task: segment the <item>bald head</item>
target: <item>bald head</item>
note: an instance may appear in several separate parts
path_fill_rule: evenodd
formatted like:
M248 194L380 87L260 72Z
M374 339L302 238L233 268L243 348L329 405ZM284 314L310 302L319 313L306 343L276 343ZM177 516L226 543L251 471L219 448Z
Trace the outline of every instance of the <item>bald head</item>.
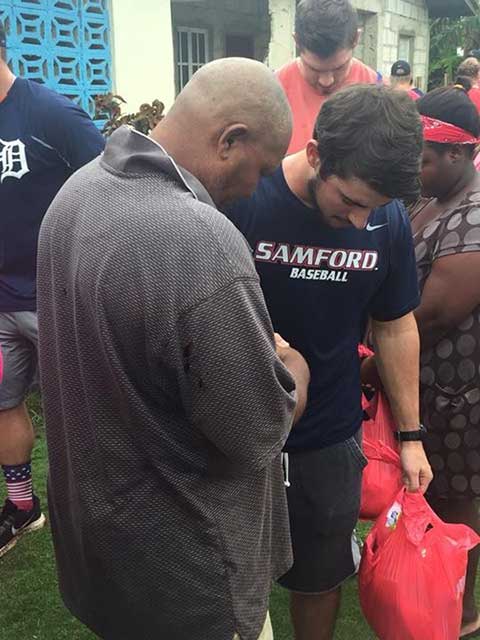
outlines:
M273 73L263 64L253 60L241 58L228 58L214 61L202 67L192 78L178 97L170 113L173 118L188 118L190 122L199 121L224 127L232 123L242 122L248 126L252 136L264 137L271 140L272 146L283 146L285 139L291 135L291 112L283 90Z
M215 60L199 69L180 94L169 112L151 134L181 165L192 173L206 186L217 205L241 197L249 196L255 188L260 176L271 172L281 161L287 150L291 135L292 121L290 109L284 92L273 73L262 63L248 59L238 58Z

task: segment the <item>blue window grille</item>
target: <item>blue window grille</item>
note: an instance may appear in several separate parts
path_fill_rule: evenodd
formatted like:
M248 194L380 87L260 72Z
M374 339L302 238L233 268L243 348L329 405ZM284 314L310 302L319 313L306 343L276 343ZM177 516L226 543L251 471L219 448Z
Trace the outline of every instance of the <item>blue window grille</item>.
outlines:
M49 87L71 98L94 117L94 95L111 92L111 69L109 0L0 0L0 20L4 24L7 35L7 56L12 69L16 75L44 83Z

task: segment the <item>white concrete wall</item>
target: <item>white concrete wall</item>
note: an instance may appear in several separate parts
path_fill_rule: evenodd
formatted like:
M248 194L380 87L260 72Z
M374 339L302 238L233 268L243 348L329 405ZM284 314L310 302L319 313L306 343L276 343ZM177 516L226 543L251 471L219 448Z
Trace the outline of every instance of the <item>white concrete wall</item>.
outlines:
M173 40L172 31L171 6L170 0L111 0L114 92L120 94L128 103L122 111L136 111L143 102L150 102L157 98L164 102L167 108L171 106L175 97Z
M379 31L381 40L379 47L380 56L379 61L379 69L387 79L390 74L391 65L399 58L399 39L401 35L412 36L414 40L414 50L412 71L414 79L420 78L419 87L425 90L428 80L429 46L429 31L428 12L424 0L384 0L384 8L380 20L380 27Z
M269 10L271 18L271 38L268 56L266 62L270 68L276 70L296 57L296 48L293 36L295 21L295 0L269 0Z

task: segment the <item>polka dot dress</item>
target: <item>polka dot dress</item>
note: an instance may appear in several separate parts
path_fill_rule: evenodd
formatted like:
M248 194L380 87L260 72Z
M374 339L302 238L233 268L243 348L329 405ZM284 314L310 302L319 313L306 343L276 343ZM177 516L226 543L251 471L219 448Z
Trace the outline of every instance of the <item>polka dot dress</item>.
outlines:
M431 494L437 497L480 497L480 305L460 325L453 329L431 349L421 352L421 403L422 419L428 431L426 447L435 476L430 489ZM422 291L430 274L434 260L459 253L480 251L480 191L468 194L462 203L453 210L448 210L417 233L414 238L419 284ZM412 218L424 206L425 202L412 212ZM472 272L471 277L480 277Z

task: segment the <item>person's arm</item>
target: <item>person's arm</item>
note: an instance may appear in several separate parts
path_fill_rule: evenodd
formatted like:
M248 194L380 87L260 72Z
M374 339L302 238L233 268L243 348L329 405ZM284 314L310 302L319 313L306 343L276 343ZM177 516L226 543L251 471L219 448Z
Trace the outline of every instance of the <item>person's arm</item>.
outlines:
M306 407L308 396L308 389L310 381L310 373L309 368L305 360L301 354L290 346L280 335L275 333L275 341L277 354L294 379L296 387L296 397L297 403L293 422L296 424L303 414Z
M265 467L281 452L291 428L296 408L296 394L295 381L277 354L272 327L258 279L252 274L252 278L241 278L210 296L180 318L175 334L167 351L167 360L172 363L177 373L182 402L191 423L215 448L227 460L231 471L253 470Z
M302 355L291 347L279 334L275 334L277 354L290 372L296 383L296 392L297 404L294 419L295 424L303 414L306 407L310 374L308 366ZM257 192L249 198L240 200L232 204L225 208L224 213L243 235L248 240L252 233L256 217L257 197Z
M461 324L480 303L480 252L471 252L445 256L435 260L423 290L420 306L415 312L421 339L422 351L434 346L452 329Z
M402 431L418 430L420 425L419 408L419 336L413 312L420 302L412 234L409 219L404 207L398 203L393 203L397 210L392 212L388 219L390 234L390 257L389 270L384 282L371 304L371 333L380 377L387 394L398 429ZM401 461L405 484L410 491L420 490L425 491L432 478L432 473L421 442L411 442L401 444ZM362 367L368 366L368 361Z
M372 338L376 356L376 362L381 379L389 400L393 415L399 431L415 431L419 429L420 422L419 411L419 340L418 329L412 312L398 319L385 322L372 320ZM423 442L402 442L401 447L401 461L405 484L410 491L420 490L425 492L433 476L422 443Z
M369 310L372 321L387 322L404 317L416 308L420 301L413 240L409 217L402 203L394 201L387 206L391 213L387 219L390 235L389 242L390 265L387 276L371 303ZM361 359L361 382L378 390L382 388L382 382L378 372L375 355ZM370 324L369 337L371 333L371 325Z
M49 102L42 103L39 111L45 132L45 142L53 148L70 169L72 173L89 162L102 153L105 145L105 140L88 114L69 99L57 94L53 96Z

